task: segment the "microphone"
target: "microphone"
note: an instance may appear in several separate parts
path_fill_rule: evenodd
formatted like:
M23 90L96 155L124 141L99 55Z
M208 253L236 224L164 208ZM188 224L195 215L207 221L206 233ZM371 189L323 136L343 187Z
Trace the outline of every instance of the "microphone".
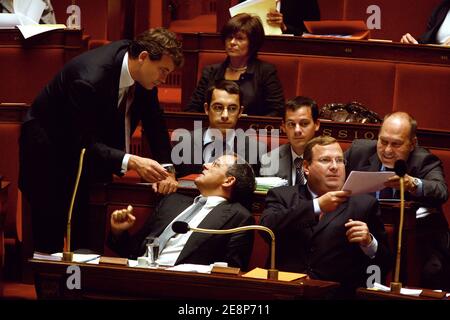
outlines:
M81 151L79 162L78 170L74 189L71 200L68 216L66 236L66 243L65 247L63 251L63 261L67 261L69 262L73 261L73 253L70 249L71 245L71 221L73 208L76 195L82 170L83 164L83 160L86 149L84 147Z
M403 283L399 282L399 278L401 259L402 235L404 219L404 177L407 170L407 166L404 160L400 159L395 162L394 166L394 170L396 174L400 177L400 218L398 234L398 239L396 257L396 263L395 268L394 281L390 283L391 292L396 293L400 293Z
M181 233L183 234L189 231L201 233L212 234L226 234L239 232L243 231L254 230L258 230L268 232L271 238L271 245L270 268L268 271L268 279L274 280L278 280L278 271L275 267L275 236L272 230L266 227L258 225L250 225L228 229L224 229L220 230L199 228L190 227L187 222L181 221L175 221L172 225L172 230L176 233Z

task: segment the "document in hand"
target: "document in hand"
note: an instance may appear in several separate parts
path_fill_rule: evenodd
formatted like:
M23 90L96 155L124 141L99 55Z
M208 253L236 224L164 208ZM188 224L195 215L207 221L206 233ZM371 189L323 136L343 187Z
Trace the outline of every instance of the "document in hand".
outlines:
M246 13L258 16L260 19L264 28L265 35L280 35L283 33L279 27L272 26L267 23L267 13L272 9L276 8L276 0L248 0L234 6L229 9L231 17L241 13Z
M353 196L354 195L375 192L384 188L384 183L391 177L395 175L395 172L389 171L372 172L360 171L351 171L342 189L346 191L351 191Z

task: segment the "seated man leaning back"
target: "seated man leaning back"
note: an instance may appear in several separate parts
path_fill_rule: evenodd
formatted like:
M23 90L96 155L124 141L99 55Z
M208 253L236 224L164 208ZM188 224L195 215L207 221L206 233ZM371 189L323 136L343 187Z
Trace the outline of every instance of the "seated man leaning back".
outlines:
M246 268L250 257L253 244L253 233L250 231L221 235L188 232L184 234L176 234L171 231L173 222L182 220L188 223L190 227L196 227L210 229L228 229L253 224L254 219L251 213L241 204L251 198L255 187L255 180L254 173L250 165L236 155L223 155L212 163L205 164L202 174L196 178L195 183L201 194L195 198L176 193L171 194L163 198L154 212L148 219L142 229L132 236L128 232L137 219L130 213L123 217L117 210L113 213L110 220L111 230L108 240L109 247L123 257L134 258L145 255L146 249L146 238L151 236L160 238L160 254L156 262L160 265L171 266L184 263L203 264L207 265L219 261L227 262L229 266Z

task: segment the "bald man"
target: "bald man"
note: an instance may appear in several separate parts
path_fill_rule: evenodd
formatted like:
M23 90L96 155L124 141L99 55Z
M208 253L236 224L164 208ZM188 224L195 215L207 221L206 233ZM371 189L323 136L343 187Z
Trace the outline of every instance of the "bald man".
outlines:
M392 170L396 161L400 159L406 161L407 169L405 176L405 199L418 202L424 206L417 211L416 245L419 257L423 257L422 281L421 285L428 288L442 288L450 286L449 273L444 270L448 267L449 254L448 243L448 225L442 210L442 204L446 202L448 197L448 190L445 180L442 163L437 157L424 148L417 146L417 140L416 133L417 123L410 115L404 112L395 112L386 116L381 127L377 141L369 140L354 140L351 147L345 153L347 163L346 170L348 175L351 171L383 171ZM396 197L395 189L399 189L399 176L394 176L384 185L393 189L392 197ZM382 199L381 194L377 191L377 197Z

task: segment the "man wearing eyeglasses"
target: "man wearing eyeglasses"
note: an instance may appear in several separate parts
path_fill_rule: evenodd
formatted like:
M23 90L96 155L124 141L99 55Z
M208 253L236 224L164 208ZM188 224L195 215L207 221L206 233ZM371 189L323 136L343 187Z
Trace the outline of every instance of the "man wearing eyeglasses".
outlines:
M417 268L421 268L421 287L437 289L450 289L450 234L447 223L441 207L448 199L448 190L443 170L442 163L439 158L424 148L417 145L417 139L416 135L417 123L407 112L397 112L386 115L378 135L378 140L354 140L351 147L345 152L345 156L348 161L347 168L349 174L352 170L365 171L380 171L391 170L397 160L405 160L407 168L404 178L405 182L405 199L416 202L422 205L416 213L416 248L417 255L421 261ZM386 188L375 194L380 199L399 199L399 177L395 175L385 183Z
M367 275L366 270L369 265L377 265L383 274L387 273L390 263L390 255L387 245L387 239L383 225L379 218L380 214L376 199L369 195L351 196L349 192L341 190L345 180L345 161L342 149L333 137L322 136L311 139L305 146L303 168L307 181L306 185L279 187L269 190L266 200L266 207L261 218L261 224L275 231L277 242L277 268L281 270L305 273L312 279L338 281L341 285L336 297L350 297L357 286L366 286Z
M318 119L319 113L318 107L315 101L307 97L298 96L286 102L284 112L281 128L288 138L289 143L283 145L262 156L260 174L262 176L276 176L287 180L289 185L304 184L307 182L302 168L304 148L308 141L314 137L320 126L320 123Z
M248 162L253 168L255 172L259 172L260 160L262 155L267 149L266 145L256 139L255 134L245 132L241 129L236 129L237 123L243 112L245 107L241 105L242 97L242 93L239 86L236 82L228 80L220 80L208 89L204 106L205 113L208 117L209 125L206 129L201 126L188 133L183 130L176 130L172 135L172 141L179 141L174 147L172 151L172 161L176 166L177 176L180 177L190 174L200 173L202 170L202 164L211 162L221 155L235 153Z

